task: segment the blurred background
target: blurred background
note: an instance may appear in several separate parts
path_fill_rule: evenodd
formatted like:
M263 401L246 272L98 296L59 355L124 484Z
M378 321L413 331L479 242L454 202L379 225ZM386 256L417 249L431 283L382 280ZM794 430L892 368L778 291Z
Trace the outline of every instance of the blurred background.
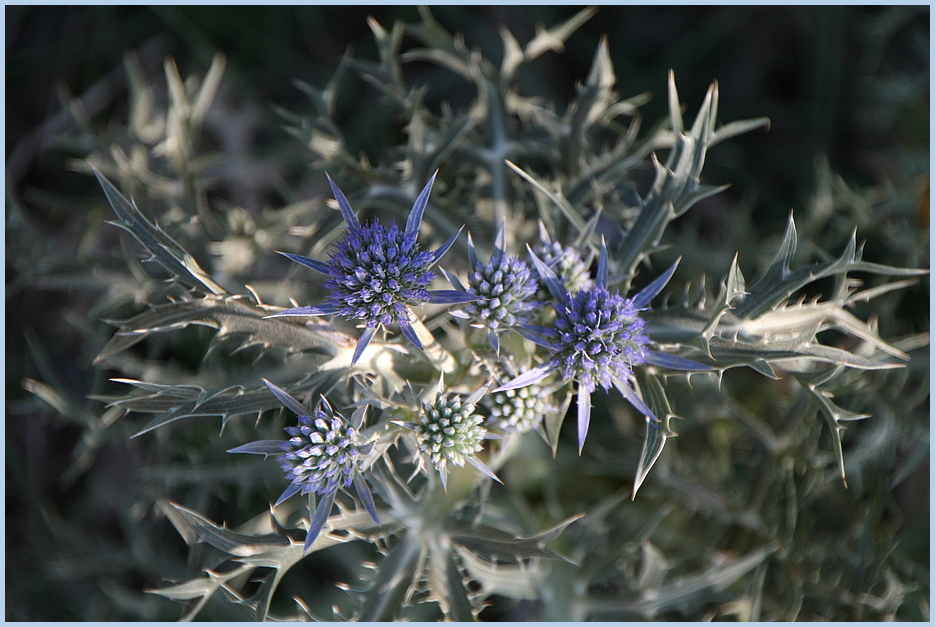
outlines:
M217 51L225 54L228 68L205 124L204 142L225 155L225 167L212 186L212 198L257 212L323 190L306 168L307 151L286 132L274 106L302 114L311 108L294 79L321 87L331 78L345 52L364 60L378 57L367 17L388 28L396 21L417 22L415 6L274 7L93 7L7 6L6 17L6 528L6 619L11 620L172 620L179 616L176 604L138 592L158 585L165 574L133 537L137 534L162 534L176 546L174 530L145 511L132 511L136 478L147 463L132 440L90 433L75 416L102 414L102 405L85 397L108 374L94 370L87 337L108 333L111 328L90 314L98 296L52 278L47 251L71 251L80 260L87 221L108 219L96 181L68 165L96 148L86 138L125 121L129 110L124 54L134 52L149 83L164 89L163 59L173 56L183 76L205 73ZM648 126L666 118L666 74L673 69L682 101L692 115L711 81L719 81L721 122L767 116L772 126L736 138L710 152L702 182L732 186L706 204L706 211L725 216L732 207L745 206L760 235L780 235L791 210L800 211L829 190L874 190L863 202L897 206L927 232L929 216L929 7L604 7L568 39L564 53L545 52L521 78L524 92L553 102L560 113L587 75L600 38L607 36L619 93L628 98L648 91L652 98L640 109ZM552 26L574 15L582 7L488 7L442 6L431 9L436 19L496 63L503 54L498 28L507 27L522 45L533 37L539 24ZM397 140L388 112L368 85L357 79L339 95L340 125L350 145L375 154ZM924 463L898 494L906 536L921 564L928 564L928 441L923 442ZM416 66L412 71L431 85L429 103L468 104L444 74ZM917 333L928 329L928 295L916 289L899 310ZM24 389L23 378L40 379L66 392L67 405L54 408ZM73 459L81 438L102 437L93 456L76 466ZM895 265L928 264L927 246L907 257L870 259ZM868 258L882 240L873 233L857 233L868 240ZM715 219L698 228L717 228Z

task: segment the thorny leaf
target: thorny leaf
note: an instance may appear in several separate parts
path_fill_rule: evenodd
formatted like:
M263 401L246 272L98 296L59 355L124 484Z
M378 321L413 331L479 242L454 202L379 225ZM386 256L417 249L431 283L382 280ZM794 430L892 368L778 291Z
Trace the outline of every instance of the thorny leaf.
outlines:
M218 330L216 340L233 336L241 338L241 348L257 345L265 349L273 346L285 348L290 352L315 351L333 356L337 351L337 346L352 346L355 340L323 323L304 324L279 318L265 318L279 308L253 304L247 297L224 295L209 295L202 298L176 301L168 304L152 306L149 311L119 323L120 329L102 350L94 362L98 363L131 347L151 334L175 331L193 325L207 326Z
M127 410L160 414L132 437L136 437L181 419L200 416L221 416L222 428L231 417L279 408L280 404L265 385L247 390L240 385L218 390L206 390L197 386L164 385L147 383L130 379L115 379L116 381L134 386L137 390L126 396L95 396L96 399ZM302 383L292 387L293 392L298 389L311 394L324 393L347 374L343 369L321 370L309 376Z
M657 376L641 370L639 376L641 383L641 388L648 397L649 406L660 421L652 421L649 417L645 417L646 430L643 447L634 480L632 498L636 498L636 493L660 455L667 439L677 435L672 429L670 423L674 416L671 409L663 387Z
M149 251L152 260L158 261L174 278L191 288L202 292L206 289L211 293L219 295L228 293L224 289L212 280L197 263L194 258L159 227L150 223L134 204L126 199L96 168L94 172L105 193L108 201L119 218L114 224L128 231Z

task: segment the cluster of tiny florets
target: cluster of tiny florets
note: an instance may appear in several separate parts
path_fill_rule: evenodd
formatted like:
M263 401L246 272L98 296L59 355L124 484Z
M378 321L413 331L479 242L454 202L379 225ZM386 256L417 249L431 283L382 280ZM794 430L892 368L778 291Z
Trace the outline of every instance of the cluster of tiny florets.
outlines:
M292 483L302 488L302 493L315 492L320 495L333 493L339 488L347 488L352 484L360 451L355 440L355 430L346 424L340 415L331 415L319 409L314 419L303 415L298 416L298 426L284 428L290 439L282 443L283 453L280 457L281 466L287 477Z
M588 266L581 254L575 249L571 247L563 247L557 240L550 243L543 243L535 247L534 252L545 264L549 266L562 281L566 290L572 292L590 289L594 284L590 276Z
M459 396L439 393L433 403L424 403L417 422L414 427L420 452L430 457L437 469L443 470L448 461L461 467L466 459L482 449L482 442L488 431L482 426L483 416L474 414L475 404L462 402Z
M325 286L332 291L328 303L339 308L338 313L345 317L364 320L368 327L391 324L406 318L407 306L425 303L430 297L426 287L434 278L435 273L429 269L433 255L427 251L420 251L416 233L402 232L394 221L388 229L374 220L356 229L349 229L330 259L330 277Z
M541 420L546 410L547 404L547 397L540 386L534 384L525 387L497 392L491 395L487 400L490 410L489 422L506 433L519 432L525 432L535 427Z
M526 263L514 257L505 254L493 257L484 267L479 264L470 274L468 291L480 298L463 309L476 322L490 329L502 329L524 323L528 313L536 305L528 300L536 294L537 284Z
M556 307L557 316L553 326L543 333L557 348L550 364L559 370L565 380L575 379L590 392L599 384L608 389L615 379L625 381L632 377L632 365L644 363L648 338L643 334L644 322L631 300L610 292L604 287L597 286L570 295Z

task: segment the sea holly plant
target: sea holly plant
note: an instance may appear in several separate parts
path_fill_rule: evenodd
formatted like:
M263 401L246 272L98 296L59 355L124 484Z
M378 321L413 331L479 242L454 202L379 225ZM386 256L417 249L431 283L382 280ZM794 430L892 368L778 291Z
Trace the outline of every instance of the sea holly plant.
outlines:
M415 317L411 309L413 305L427 303L460 303L473 301L475 297L463 291L449 290L429 291L425 289L435 276L431 269L452 245L460 232L456 232L435 252L421 251L417 239L422 218L435 178L434 173L413 205L403 231L393 222L388 229L374 220L362 226L339 187L329 178L329 182L348 230L344 239L338 244L328 264L295 254L281 253L292 260L329 277L326 286L331 292L326 305L298 307L271 314L267 317L319 316L335 314L364 322L365 328L354 350L351 365L356 363L378 331L390 324L397 324L406 338L418 348L424 348L411 322Z
M487 264L478 261L474 244L470 235L468 241L468 262L471 269L468 276L468 288L463 287L456 275L447 274L448 280L460 291L474 295L476 299L461 310L452 311L452 315L469 320L472 326L486 330L488 339L495 352L499 354L501 333L526 323L537 303L533 300L537 289L537 283L528 265L523 260L506 254L505 224L501 224L495 239L494 250Z
M413 423L401 423L415 433L420 457L418 469L423 468L426 460L438 470L443 488L447 491L448 463L462 467L466 462L497 482L502 482L475 454L483 449L483 440L492 437L483 425L484 418L475 412L477 402L487 391L486 387L480 389L462 401L459 395L444 393L441 379L434 400L421 402L421 409L417 411L417 421Z
M593 283L589 270L590 263L585 258L575 245L564 245L557 241L553 241L544 224L540 220L539 225L540 242L533 247L533 252L554 274L558 276L567 292L576 292L592 287ZM547 294L543 294L543 298L547 298Z
M149 591L188 604L184 618L205 617L214 603L232 602L250 619L474 620L493 608L529 603L537 620L703 618L713 602L725 614L738 607L759 607L767 572L793 591L801 584L796 510L779 513L763 501L815 504L841 484L818 472L846 473L844 424L872 414L896 424L889 396L877 394L928 339L924 332L886 341L868 310L925 271L866 261L855 234L832 254L812 242L815 258L804 259L791 215L773 262L763 261L749 286L734 250L704 251L724 267L716 291L708 290L698 248L679 246L667 226L721 188L700 182L709 149L766 121L718 122L718 85L712 85L688 126L670 73L668 120L645 132L637 119L642 96L620 99L606 39L598 43L591 69L572 101L558 108L528 94L521 77L535 59L561 45L594 12L589 9L521 44L504 28L502 61L494 63L446 30L423 7L420 22L385 27L371 20L379 61L344 58L337 76L322 89L302 84L314 113L279 112L309 152L309 179L328 194L251 217L247 210L214 215L207 204L171 194L205 186L147 186L161 178L114 161L121 148L87 158L120 227L137 241L121 240L125 250L145 249L145 265L130 256L124 283L143 282L121 305L134 307L100 351L96 363L117 372L115 393L95 396L115 413L147 414L133 441L174 458L194 449L222 469L204 487L181 471L175 482L153 483L154 500L188 545L202 544L203 575ZM404 145L382 147L379 160L358 156L343 136L335 95L350 73L371 84L397 113ZM463 110L428 106L425 86L409 84L401 66L412 60L450 69L474 100ZM691 509L708 511L733 532L666 554L659 548L693 527ZM341 578L316 587L295 564L325 558L341 562ZM769 493L740 504L730 483L751 475L761 478ZM694 447L720 442L727 429L732 438L716 465ZM776 596L763 616L788 620L789 597ZM323 283L292 274L281 255L325 277ZM727 469L708 484L684 476L711 466ZM177 106L172 133L198 132ZM641 195L635 172L651 167L656 177ZM234 264L231 250L250 250L255 263ZM695 435L665 449L665 443L687 429ZM680 515L689 521L675 533L665 526ZM801 465L816 472L804 483L794 474ZM820 439L822 418L831 432L831 445ZM735 371L756 381L739 390ZM576 415L575 429L561 429L568 413ZM902 279L863 286L881 275ZM206 502L217 514L194 511ZM221 417L219 431L204 417ZM339 213L324 209L332 197Z
M370 490L359 468L362 459L374 445L369 442L359 442L356 429L348 424L344 417L334 411L326 398L322 396L317 410L309 411L285 391L268 381L264 381L269 389L284 406L296 414L299 425L284 429L290 438L284 441L262 440L236 447L227 452L269 455L278 453L282 469L290 483L277 500L275 506L298 493L309 495L309 511L315 512L304 546L306 552L317 537L333 507L336 491L354 486L361 501L375 522L379 522ZM356 414L359 423L366 408L362 407ZM316 494L321 500L316 508L315 503Z
M554 371L565 380L577 382L578 423L577 429L579 452L583 449L589 426L591 410L591 394L599 384L607 389L613 386L638 410L653 421L658 420L633 387L635 366L644 364L689 371L712 369L706 366L681 357L652 351L647 346L650 340L644 333L644 321L639 314L663 288L674 273L678 262L629 300L608 290L608 262L606 246L602 243L596 278L592 287L569 294L560 278L530 250L529 254L555 301L555 319L551 326L529 329L539 333L538 343L550 352L544 364L536 367L496 388L494 392L518 389L539 382Z

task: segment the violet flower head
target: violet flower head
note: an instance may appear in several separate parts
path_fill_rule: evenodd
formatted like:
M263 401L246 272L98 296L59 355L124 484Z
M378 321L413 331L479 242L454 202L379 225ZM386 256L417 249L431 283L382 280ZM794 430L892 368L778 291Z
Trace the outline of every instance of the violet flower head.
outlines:
M434 252L421 250L417 240L423 214L435 179L434 174L418 197L408 217L405 228L401 230L394 221L387 228L375 220L361 224L344 195L329 176L329 182L348 229L344 239L337 243L328 263L289 253L279 253L328 277L325 286L331 293L323 305L299 307L278 312L267 317L317 316L334 314L363 323L364 331L357 343L351 365L356 363L379 329L396 323L408 340L421 350L422 344L411 324L411 307L427 303L446 304L470 302L476 297L463 291L449 290L430 291L426 288L436 276L431 268L453 244L460 230Z
M644 323L632 301L609 291L603 285L596 285L590 289L567 295L564 301L556 306L557 317L552 327L544 329L543 334L556 349L553 361L564 380L575 379L591 393L598 383L606 389L612 386L614 380L628 380L632 375L632 366L645 363L648 337L643 334Z
M297 493L320 497L303 549L308 550L320 532L333 506L336 492L354 485L360 500L375 522L379 522L371 492L360 471L360 462L372 447L372 443L361 443L355 430L341 414L335 412L323 396L316 411L310 411L285 391L264 379L269 389L283 404L297 415L298 425L284 428L290 438L286 440L266 440L253 442L227 451L232 453L277 454L283 471L290 484L276 501L276 506Z
M649 350L649 337L644 332L645 321L638 315L662 289L675 271L678 261L663 274L631 299L607 290L608 268L606 246L602 246L596 279L591 287L569 294L558 275L530 249L529 254L542 280L555 299L556 318L551 327L528 327L534 333L526 335L552 351L546 362L516 377L492 391L497 392L521 388L538 382L556 371L564 381L576 381L578 385L578 429L579 451L583 448L590 420L590 396L599 384L607 390L613 385L639 411L653 420L657 419L632 386L634 365L647 364L683 370L709 370L706 366L690 360Z
M472 326L487 329L489 342L499 355L499 334L513 327L527 323L530 313L538 303L533 301L538 285L527 264L523 261L506 253L505 225L501 224L496 237L494 250L488 263L484 264L478 260L472 238L468 235L468 258L471 270L468 276L468 287L464 287L454 275L443 271L453 286L459 290L475 295L477 299L459 310L451 311L452 315L470 320Z
M567 291L572 292L589 289L595 285L588 272L588 264L579 252L571 246L563 246L557 241L544 240L534 247L534 252L544 263L550 267L561 280Z

